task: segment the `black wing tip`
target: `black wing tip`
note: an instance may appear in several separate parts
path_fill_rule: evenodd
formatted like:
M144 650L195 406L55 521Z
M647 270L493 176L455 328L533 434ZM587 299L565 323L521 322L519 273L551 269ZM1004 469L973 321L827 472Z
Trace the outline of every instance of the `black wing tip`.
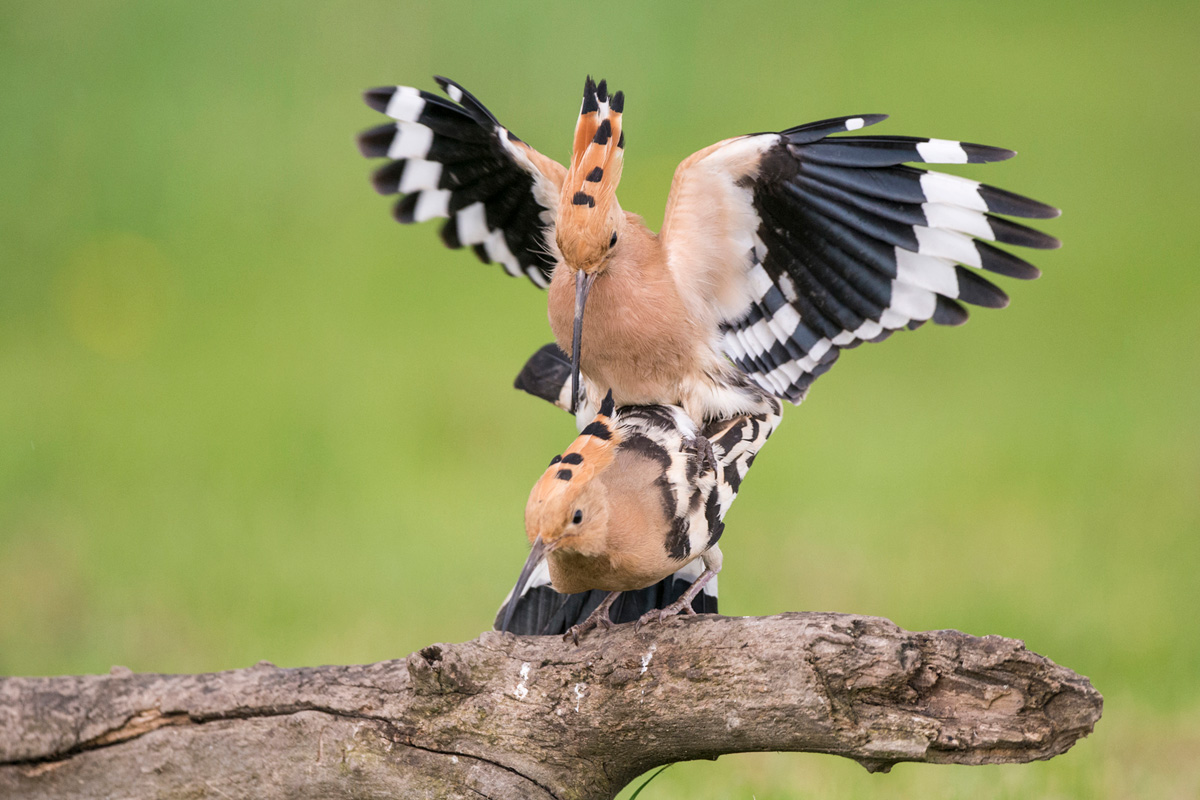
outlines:
M371 182L376 192L385 196L398 194L399 190L399 182L404 166L404 161L393 161L385 164L373 172L371 176Z
M1061 240L1034 228L1019 224L1003 218L990 215L988 221L997 242L1026 247L1033 249L1048 250L1059 249L1062 245Z
M989 163L1003 161L1013 158L1017 155L1016 151L1005 148L961 142L960 146L967 155L967 163Z
M1007 251L984 242L976 241L976 247L980 254L982 268L987 271L1021 280L1032 280L1040 277L1042 273L1037 267Z
M395 203L393 210L393 218L398 222L402 224L413 224L415 221L415 214L416 202L419 196L418 192L404 196Z
M1002 290L989 281L963 266L956 266L955 270L959 289L957 299L970 304L987 308L994 308L998 309L1007 307L1010 302L1009 296Z
M514 381L514 388L556 405L564 386L568 385L570 378L570 360L555 343L548 343L542 347L528 359Z
M389 103L397 88L391 85L390 87L378 87L369 89L363 92L363 99L366 104L373 109L381 113L385 113Z
M932 321L936 324L946 326L961 326L969 320L969 312L960 304L944 296L938 295Z
M981 192L986 193L989 209L996 213L1028 219L1051 219L1058 218L1062 213L1061 209L1014 193L991 186L981 186Z
M1035 235L1023 240L1020 245L1036 249L1049 250L1054 250L1062 248L1062 241L1058 238L1044 233L1040 231L1033 231Z
M796 145L809 144L822 139L832 134L854 131L876 124L888 118L888 114L859 114L825 119L799 125L780 131L780 135L785 137L789 144Z
M394 123L389 123L365 130L356 136L356 142L362 156L366 158L374 158L385 157L391 144L395 137L396 127Z

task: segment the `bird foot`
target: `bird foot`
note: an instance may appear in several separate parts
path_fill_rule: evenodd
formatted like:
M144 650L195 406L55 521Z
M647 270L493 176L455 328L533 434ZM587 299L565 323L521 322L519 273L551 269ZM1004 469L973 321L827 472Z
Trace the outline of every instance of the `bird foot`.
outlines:
M653 609L640 617L635 624L635 631L639 630L644 625L653 621L661 622L666 619L680 614L693 615L697 613L692 606L692 601L708 581L716 575L716 570L706 567L701 574L676 601L660 609Z
M577 646L581 637L587 633L597 628L610 629L616 625L609 616L610 608L620 592L612 592L601 603L584 621L568 629L563 635L563 641L573 641Z
M702 435L698 434L687 443L688 449L694 450L701 462L702 472L706 468L716 472L720 466L715 454L711 441Z
M659 622L682 613L686 615L697 615L691 604L693 598L686 595L661 609L652 609L641 616L635 623L635 631L641 629L641 627L651 622Z

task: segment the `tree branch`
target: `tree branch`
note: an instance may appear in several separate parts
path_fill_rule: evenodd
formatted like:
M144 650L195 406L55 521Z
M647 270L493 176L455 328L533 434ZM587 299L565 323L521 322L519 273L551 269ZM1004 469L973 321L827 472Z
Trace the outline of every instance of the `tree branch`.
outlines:
M1101 712L1102 698L1086 679L1024 648L1021 642L994 636L978 638L955 631L907 633L885 619L826 613L796 613L763 618L687 617L634 631L629 624L585 639L578 648L551 637L519 637L489 632L469 643L430 646L403 659L362 666L281 669L265 663L248 669L201 675L135 674L117 667L110 675L0 679L0 795L28 798L155 796L288 798L298 796L498 798L610 798L637 775L660 764L747 751L808 751L843 755L879 772L900 761L970 764L1023 762L1057 756L1091 731Z

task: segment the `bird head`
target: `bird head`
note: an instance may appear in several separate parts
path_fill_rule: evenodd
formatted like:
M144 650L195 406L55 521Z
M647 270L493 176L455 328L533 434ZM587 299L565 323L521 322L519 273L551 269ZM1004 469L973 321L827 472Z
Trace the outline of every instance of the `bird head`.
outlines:
M580 115L575 130L571 165L562 186L556 228L556 240L566 265L572 270L589 275L603 271L619 236L623 215L616 197L616 190L621 176L624 142L622 123L624 95L619 91L610 97L604 80L597 86L589 76L586 81Z
M529 541L549 553L563 548L594 556L603 551L608 523L607 491L599 478L614 461L621 439L613 418L614 412L613 395L609 390L597 416L563 454L555 457L530 494L525 513L526 530Z
M614 461L621 438L615 423L613 395L609 390L598 414L564 453L554 458L531 492L525 512L526 529L531 550L509 599L500 630L508 631L517 606L533 573L547 556L559 550L573 551L586 555L599 555L605 551L609 516L606 488L598 478Z
M610 97L604 79L597 86L588 75L585 83L583 101L575 132L571 165L562 186L556 225L556 242L565 265L575 276L576 296L572 353L572 411L576 411L579 394L579 369L583 316L588 294L594 281L607 267L620 239L625 219L616 197L623 161L624 137L622 124L624 96L620 90Z

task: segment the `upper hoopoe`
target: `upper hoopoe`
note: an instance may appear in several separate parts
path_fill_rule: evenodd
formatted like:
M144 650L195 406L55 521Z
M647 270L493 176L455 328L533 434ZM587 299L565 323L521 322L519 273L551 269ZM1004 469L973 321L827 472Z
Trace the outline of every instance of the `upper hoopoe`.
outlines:
M624 150L623 95L587 80L569 171L510 134L473 96L451 81L437 78L451 101L406 86L369 90L366 102L398 121L361 134L362 153L394 159L373 175L379 192L404 194L394 212L402 223L449 216L441 235L448 246L472 245L478 256L550 289L549 316L558 343L582 372L589 409L611 388L618 404L681 404L696 422L763 411L761 388L773 396L800 403L815 377L829 369L841 350L925 323L962 324L968 315L958 301L997 308L1007 304L1007 295L964 265L1027 280L1040 274L1034 266L982 240L1040 248L1058 247L1054 238L994 215L1049 219L1059 213L1052 207L969 179L907 167L905 162L976 163L1010 158L1010 150L938 139L885 136L830 136L881 122L886 115L856 115L724 140L685 159L675 174L660 235L650 232L637 216L621 209L615 196Z
M705 568L675 602L647 614L660 617L690 609L693 599L720 570L722 557L718 544L725 515L750 464L779 421L781 408L777 400L764 396L765 413L711 423L704 433L711 445L711 458L697 445L699 429L681 407L657 405L615 409L610 391L597 414L563 455L555 457L531 493L526 509L526 530L532 549L518 582L499 613L501 630L509 630L527 591L550 580L557 592L567 594L599 589L610 593L587 620L568 632L576 636L594 626L610 624L608 609L620 593L658 584L698 558Z

